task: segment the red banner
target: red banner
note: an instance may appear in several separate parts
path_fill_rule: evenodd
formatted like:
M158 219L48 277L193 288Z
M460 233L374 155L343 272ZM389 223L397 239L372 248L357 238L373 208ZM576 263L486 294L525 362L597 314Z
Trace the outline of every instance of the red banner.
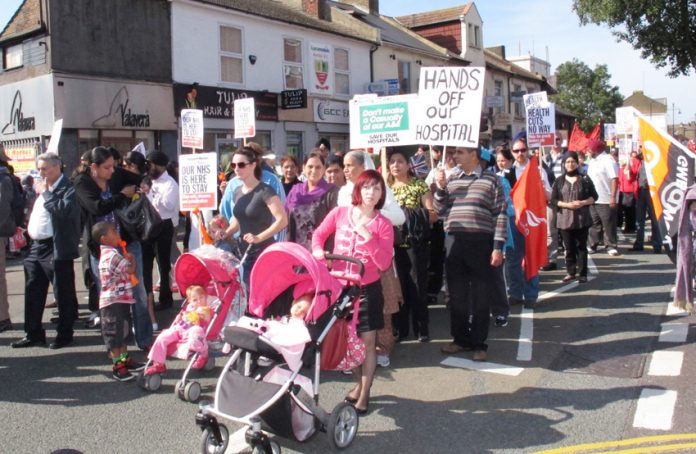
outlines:
M588 140L593 139L600 139L600 123L597 123L594 127L591 132L586 134L579 126L577 122L574 123L570 138L568 144L568 151L582 152L585 150Z

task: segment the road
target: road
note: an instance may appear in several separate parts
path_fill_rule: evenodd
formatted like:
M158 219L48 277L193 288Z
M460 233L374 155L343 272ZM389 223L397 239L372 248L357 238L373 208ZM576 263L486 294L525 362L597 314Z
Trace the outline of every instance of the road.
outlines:
M443 306L431 307L432 341L426 344L410 341L397 345L390 368L378 368L369 415L360 419L360 432L349 451L363 453L488 453L591 452L631 449L641 452L696 450L696 393L687 378L696 373L696 351L691 319L683 314L666 315L675 270L666 256L644 252L612 257L602 253L593 255L593 278L586 284L561 285L562 271L542 273L542 302L533 312L514 306L509 326L490 330L489 363L471 363L469 353L446 357L438 349L449 340L448 316ZM16 329L0 334L0 426L4 431L2 453L49 453L63 448L85 453L198 453L200 432L193 422L198 405L181 401L173 393L174 386L185 364L174 360L159 392L148 393L133 383L113 382L98 331L79 325L74 346L54 352L46 348L11 349L8 344L22 336L23 278L20 262L11 262L8 271L11 313ZM350 388L350 377L337 373L322 373L321 404L330 410ZM323 453L330 449L323 433L302 444L278 438L284 452ZM210 398L223 360L219 358L216 370L201 377L204 398ZM243 452L243 446L233 438L229 452ZM239 426L230 425L230 430L239 439ZM175 314L171 310L160 323L170 320ZM80 299L85 295L82 286L78 285ZM588 449L572 447L592 443Z

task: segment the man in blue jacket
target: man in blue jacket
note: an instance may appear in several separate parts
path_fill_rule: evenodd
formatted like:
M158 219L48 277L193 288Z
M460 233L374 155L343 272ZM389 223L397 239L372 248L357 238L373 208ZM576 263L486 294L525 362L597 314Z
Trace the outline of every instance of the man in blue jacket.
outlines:
M54 286L58 310L57 335L54 342L48 346L52 349L59 349L71 344L73 340L73 325L77 315L77 302L73 260L79 257L80 227L80 210L72 183L62 173L62 161L56 153L43 153L37 159L38 169L46 185L45 191L37 198L30 217L27 229L32 241L29 254L24 261L25 283L25 338L10 344L14 348L22 348L46 344L45 331L42 326L42 320L49 284Z

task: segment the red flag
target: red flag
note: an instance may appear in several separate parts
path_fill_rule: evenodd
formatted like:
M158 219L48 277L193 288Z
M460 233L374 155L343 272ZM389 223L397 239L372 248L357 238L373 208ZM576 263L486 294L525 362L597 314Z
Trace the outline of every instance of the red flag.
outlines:
M548 261L547 252L547 230L546 207L546 197L538 164L537 157L533 156L527 166L511 191L511 196L515 210L515 223L518 230L525 238L525 255L523 264L527 281L537 275L540 267L545 265Z
M586 134L579 126L580 125L575 121L568 144L568 150L571 151L581 152L585 150L586 146L588 140L593 139L600 139L600 123L597 123L594 127L591 132Z

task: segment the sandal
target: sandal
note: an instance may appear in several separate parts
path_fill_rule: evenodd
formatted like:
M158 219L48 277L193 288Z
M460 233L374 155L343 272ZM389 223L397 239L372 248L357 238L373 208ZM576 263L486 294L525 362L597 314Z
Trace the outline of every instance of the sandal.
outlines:
M563 283L567 283L572 281L576 279L575 275L567 274L562 280Z

